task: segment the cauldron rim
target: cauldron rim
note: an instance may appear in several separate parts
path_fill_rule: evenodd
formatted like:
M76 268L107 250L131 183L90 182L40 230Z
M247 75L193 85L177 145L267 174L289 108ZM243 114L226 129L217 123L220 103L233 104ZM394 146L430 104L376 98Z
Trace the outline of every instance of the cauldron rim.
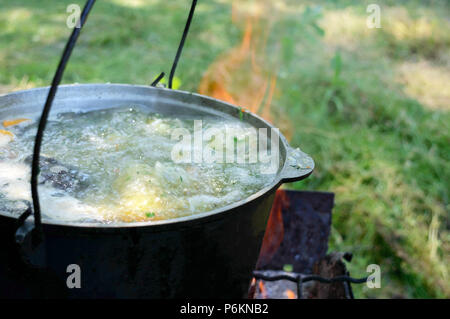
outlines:
M308 160L311 165L306 169L299 170L290 168L287 159L289 152L293 150L281 132L278 132L282 155L282 162L274 179L270 184L251 195L239 201L206 212L170 219L158 221L136 222L130 222L98 223L63 221L43 219L42 222L45 225L93 229L113 229L143 227L154 227L178 224L184 224L188 222L202 222L226 213L238 207L243 206L275 190L283 183L303 180L309 176L314 171L314 161L306 154L301 152L302 158ZM178 90L140 85L113 83L93 83L77 84L71 84L59 85L55 100L55 105L58 104L59 93L80 89L89 89L98 94L102 89L111 90L136 90L141 93L146 91L166 95L171 95L170 98L177 98L178 102L195 104L206 113L208 108L218 114L231 116L238 119L243 109L227 102L196 93ZM45 96L50 87L39 87L30 89L17 91L5 94L0 94L0 111L4 108L8 108L20 103L26 95L40 95ZM246 121L258 122L268 128L274 128L274 126L256 114L246 111L243 113L248 114ZM0 211L0 216L15 219L19 218ZM223 108L223 110L218 110L218 108ZM198 103L200 101L204 103Z

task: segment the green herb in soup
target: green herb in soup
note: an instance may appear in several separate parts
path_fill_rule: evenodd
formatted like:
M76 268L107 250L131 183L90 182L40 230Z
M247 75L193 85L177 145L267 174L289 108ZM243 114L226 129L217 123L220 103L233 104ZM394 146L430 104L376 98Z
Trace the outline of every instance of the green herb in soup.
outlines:
M235 119L210 116L171 116L152 113L144 108L136 107L122 107L83 113L61 113L50 119L45 133L40 162L39 191L44 218L53 220L96 222L128 222L170 219L209 211L241 200L253 194L273 181L275 175L264 173L265 164L258 161L249 163L254 146L246 142L255 129L243 122ZM18 214L24 210L31 197L29 184L31 156L37 124L33 121L24 119L5 119L0 134L0 211ZM174 130L188 133L191 139L190 160L180 162L175 159L181 140L173 137ZM205 133L210 129L233 135L231 144ZM226 162L226 154L233 153L238 149L242 150L245 161ZM216 161L197 160L205 151L216 156ZM193 129L200 120L201 126L200 142ZM223 160L217 160L220 156L223 152Z

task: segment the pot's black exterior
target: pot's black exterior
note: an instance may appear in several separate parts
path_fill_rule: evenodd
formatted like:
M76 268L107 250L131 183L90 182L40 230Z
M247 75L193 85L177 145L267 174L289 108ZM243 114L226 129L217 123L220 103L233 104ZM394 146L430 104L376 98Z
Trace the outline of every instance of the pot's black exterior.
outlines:
M272 184L246 199L214 211L163 222L132 223L125 225L101 225L97 224L42 222L44 240L37 250L28 249L26 244L16 245L15 235L19 225L18 219L0 211L0 297L5 298L219 298L245 298L256 263L276 189L283 183L301 180L310 175L314 168L314 163L308 155L291 147L280 133L280 168ZM269 123L250 113L242 114L240 108L208 97L179 91L159 89L149 87L113 84L98 84L94 85L72 85L59 87L54 108L58 110L88 110L94 108L108 108L116 105L137 104L160 111L179 114L185 112L222 114L244 120L258 128L273 128ZM33 89L0 96L0 117L11 117L36 110L37 105L42 105L48 89ZM68 289L67 280L72 273L67 271L69 265L79 265L81 272L81 288ZM36 269L23 261L37 253L44 253Z
M0 216L1 241L0 258L0 296L4 298L20 298L24 297L37 298L161 298L240 298L245 297L257 259L266 224L273 200L274 192L222 214L188 222L150 227L102 228L85 228L50 225L44 225L46 256L46 267L40 270L31 268L23 263L14 242L14 236L17 226L17 220ZM67 288L66 282L71 273L66 272L69 264L78 264L81 269L81 288Z

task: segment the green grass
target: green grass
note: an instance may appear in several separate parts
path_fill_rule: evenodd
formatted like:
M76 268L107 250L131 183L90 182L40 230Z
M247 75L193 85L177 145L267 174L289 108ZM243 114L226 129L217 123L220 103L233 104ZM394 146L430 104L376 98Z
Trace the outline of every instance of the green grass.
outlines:
M336 199L330 249L353 252L356 256L349 266L352 276L364 276L367 265L375 263L382 267L382 289L369 289L363 286L355 287L357 297L450 297L449 272L449 193L450 121L448 97L450 73L450 28L448 20L450 9L446 1L381 1L382 28L369 30L365 26L367 2L337 0L333 1L285 1L288 10L273 12L276 22L269 37L267 51L270 57L279 60L277 91L273 103L277 112L285 115L274 122L281 127L293 127L292 145L299 146L314 157L318 168L308 180L292 185L298 189L335 191ZM125 1L98 1L66 71L63 82L113 82L147 84L162 71L169 72L186 16L190 1L131 1L144 4L138 7L122 5ZM70 31L65 25L67 4L80 1L50 1L0 0L0 90L6 91L49 84L63 47ZM241 41L242 29L232 23L230 1L201 1L177 73L183 90L196 91L204 72L218 56ZM416 79L423 74L426 90Z

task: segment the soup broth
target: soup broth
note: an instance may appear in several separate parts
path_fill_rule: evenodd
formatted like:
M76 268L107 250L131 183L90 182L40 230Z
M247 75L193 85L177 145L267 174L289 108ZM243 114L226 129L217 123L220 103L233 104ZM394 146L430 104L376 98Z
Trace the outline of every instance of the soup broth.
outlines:
M50 118L45 132L40 162L39 193L43 218L49 220L108 223L164 220L206 212L244 199L270 184L274 179L274 174L264 173L264 164L259 161L250 164L248 160L252 153L251 145L247 145L248 137L255 129L249 125L236 119L213 116L174 116L158 114L140 106L125 106L106 110L100 110L83 113L60 113ZM30 165L37 125L36 121L24 119L6 119L0 132L0 211L18 216L31 201L30 181ZM217 154L215 137L205 137L202 133L200 143L194 141L194 123L201 119L201 130L203 134L209 129L233 133L233 149L225 142L223 151L224 155L243 144L245 163L219 161L211 162L193 160L180 163L174 160L174 149L181 141L172 137L175 129L190 133L192 140L191 156L206 151Z

